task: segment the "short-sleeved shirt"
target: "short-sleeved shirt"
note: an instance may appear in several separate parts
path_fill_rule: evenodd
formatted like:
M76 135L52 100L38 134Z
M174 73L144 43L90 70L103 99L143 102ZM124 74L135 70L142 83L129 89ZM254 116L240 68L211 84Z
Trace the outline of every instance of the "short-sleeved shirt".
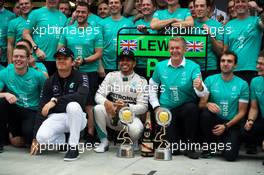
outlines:
M248 103L249 99L249 88L247 82L236 76L233 77L230 81L226 81L222 79L222 75L221 74L218 74L207 77L205 81L205 84L209 91L210 92L209 101L210 102L216 103L220 108L220 113L217 115L223 119L227 120L231 120L238 114L239 106L239 102L246 103Z
M11 20L15 18L15 14L9 11L4 8L1 10L0 11L0 20L1 18L0 27L0 58L0 62L7 62L7 39L8 25Z
M260 50L261 42L262 31L259 25L260 19L259 17L255 16L251 16L242 20L238 19L234 19L228 22L225 27L224 43L228 46L230 50L236 53L238 57L238 63L236 68L235 71L246 71L250 70L252 71L256 71L256 63L258 56Z
M146 66L147 58L137 58L137 64L136 66L140 68L146 68ZM146 22L144 19L140 19L135 22L135 26L143 25L147 27L148 28L150 28L150 22ZM149 34L157 34L157 31L156 30L148 29ZM142 34L140 31L136 30L137 35L138 34Z
M37 68L43 72L47 73L48 75L48 71L45 65L41 62L37 62L35 63Z
M88 24L88 27L84 28L79 28L75 25L68 26L63 29L63 32L60 39L59 44L67 47L73 51L75 58L79 57L84 58L86 58L94 54L95 52L94 50L97 48L102 48L103 46L103 40L102 36L101 31L98 26ZM81 65L79 70L83 72L96 72L98 68L98 60L91 63L85 63Z
M48 74L47 68L46 68L44 64L40 62L36 62L35 65L39 70ZM14 64L8 64L8 67L14 67ZM31 66L31 68L32 68L32 67ZM0 70L1 70L1 69L0 68Z
M161 93L159 101L161 106L170 109L177 107L185 103L192 102L197 102L197 97L193 88L193 80L197 78L201 74L200 70L199 65L192 61L184 58L183 63L185 60L185 65L182 65L176 68L168 64L170 60L165 60L158 63L153 74L152 79L152 80L158 84L160 84L161 89L160 91Z
M18 17L10 21L8 29L8 38L11 38L15 39L14 45L20 40L22 39L23 30L25 29L26 25L26 19L21 16Z
M264 118L264 78L263 76L260 76L253 78L251 82L250 89L250 94L251 100L256 100L260 109L259 111L260 111L262 118Z
M105 69L116 70L117 68L117 36L119 29L120 29L124 27L132 27L134 26L132 22L128 19L122 16L119 20L113 20L111 16L109 16L101 21L99 24L102 26L102 30L104 42L103 53L103 61L104 67ZM130 30L122 30L121 33L130 33Z
M196 19L194 22L194 27L202 30L194 30L194 34L204 34L203 25L205 24L209 27L212 34L211 33L211 37L213 37L217 40L223 41L223 37L224 29L221 24L217 21L212 19L208 19L208 20L204 22L200 22L200 21ZM211 39L208 39L207 52L207 70L217 70L218 59L216 54L213 50L213 47ZM205 59L197 59L196 61L200 66L203 71L205 70ZM219 30L221 28L222 26L222 30ZM222 31L222 34L221 32Z
M28 68L28 71L23 75L22 76L17 74L13 65L11 63L7 68L3 69L0 73L0 89L1 91L5 89L8 92L14 95L18 98L17 105L23 108L29 108L27 109L37 110L39 104L40 94L41 91L43 86L46 79L44 75L40 72L32 68Z
M42 8L34 10L30 13L27 21L26 28L32 31L32 36L34 41L38 46L41 50L43 50L46 55L45 61L55 61L54 57L53 57L57 49L57 47L61 32L66 23L66 19L65 15L56 9L51 10L46 7L42 7Z
M159 10L158 10L154 13L153 18L156 18L160 20L164 20L174 18L184 20L186 20L187 17L191 16L191 14L189 10L190 9L184 8L178 8L173 12L172 13L167 10L169 9Z
M5 67L0 64L0 71L4 69Z

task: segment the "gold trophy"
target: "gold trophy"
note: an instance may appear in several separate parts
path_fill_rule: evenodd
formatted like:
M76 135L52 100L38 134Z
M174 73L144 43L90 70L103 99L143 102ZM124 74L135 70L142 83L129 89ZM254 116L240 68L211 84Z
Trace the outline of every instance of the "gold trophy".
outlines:
M119 118L122 125L123 123L123 128L119 133L117 137L117 140L119 140L123 141L120 146L117 153L117 156L123 158L132 158L134 157L133 142L128 133L128 124L130 124L134 121L133 120L135 114L131 111L129 107L123 107L119 112Z
M161 127L160 131L156 134L156 136L154 140L155 142L160 143L155 151L155 157L154 155L155 160L172 160L172 157L170 148L170 144L166 139L165 141L164 137L166 134L166 127L170 124L172 116L170 111L168 109L164 108L160 108L160 109L156 114L156 120L157 122Z

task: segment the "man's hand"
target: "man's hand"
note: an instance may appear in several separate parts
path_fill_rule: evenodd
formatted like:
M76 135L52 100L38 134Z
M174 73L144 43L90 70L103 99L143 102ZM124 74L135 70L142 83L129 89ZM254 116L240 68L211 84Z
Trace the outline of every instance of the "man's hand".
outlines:
M158 113L161 108L162 107L157 107L154 111L155 114Z
M181 25L181 23L180 22L184 21L180 19L172 18L171 25L173 27L180 27Z
M137 30L143 33L147 33L148 32L146 26L144 25L138 25L137 28Z
M255 122L251 120L247 120L246 125L245 123L244 129L247 131L251 130L252 127L254 123Z
M117 100L114 104L114 105L116 108L116 112L117 112L122 108L126 106L127 105L123 102L125 101L119 100Z
M17 101L18 100L16 96L10 93L5 93L5 96L4 96L6 100L7 100L9 104L15 104Z
M261 12L263 9L260 7L258 5L255 1L249 1L248 3L250 8L256 10L257 12Z
M48 114L50 109L54 107L56 104L56 103L52 101L48 101L50 102L46 103L42 109L41 114L45 117L47 117Z
M83 60L81 57L77 57L74 62L75 63L75 67L79 67L81 64L82 66Z
M30 54L29 65L29 66L34 68L36 65L34 57L31 55Z
M42 51L39 47L35 52L39 60L44 60L46 57L46 53L45 55L44 51Z
M217 104L208 102L206 105L206 106L210 112L211 111L212 113L216 113L215 114L220 112L220 108Z
M213 134L217 136L219 136L223 134L225 130L226 129L224 124L220 124L216 125L212 131Z
M203 91L202 81L199 75L194 81L193 79L193 87L199 91Z
M116 115L116 112L117 108L114 104L114 103L108 100L106 100L104 104L105 108L107 113L111 115L112 117Z
M100 64L97 71L99 76L99 77L104 78L106 74L105 71L104 67Z
M75 10L72 14L72 19L74 22L77 18L77 14L78 15L76 11Z
M30 155L36 155L38 153L40 146L36 139L33 139L31 146Z

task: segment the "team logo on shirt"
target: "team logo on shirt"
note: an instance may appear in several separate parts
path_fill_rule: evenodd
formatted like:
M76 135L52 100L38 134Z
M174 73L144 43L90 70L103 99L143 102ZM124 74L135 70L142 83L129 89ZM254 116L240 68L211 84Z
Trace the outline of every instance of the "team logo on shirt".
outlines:
M232 91L237 91L237 87L235 86L233 86L232 89Z
M74 88L74 84L76 83L73 82L69 85L69 88L72 88L70 89Z
M59 91L59 87L56 85L54 85L53 88L53 92L56 93Z

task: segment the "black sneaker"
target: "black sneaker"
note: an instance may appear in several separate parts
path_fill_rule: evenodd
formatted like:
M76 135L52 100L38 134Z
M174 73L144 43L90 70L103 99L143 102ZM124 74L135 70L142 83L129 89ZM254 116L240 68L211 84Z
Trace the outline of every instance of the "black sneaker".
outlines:
M209 159L213 157L213 154L209 151L203 151L200 157L205 159Z
M0 153L3 153L4 149L2 145L0 145Z
M186 152L186 156L192 159L198 159L200 157L200 153L199 153L194 150L190 150Z
M60 146L59 144L58 152L61 153L66 153L68 150L68 144L61 144Z
M246 148L246 154L257 154L257 146L252 144L253 145L248 145Z
M180 150L176 149L178 150L173 150L172 153L173 156L181 155L181 154Z
M78 146L74 147L69 146L69 149L65 155L64 160L65 161L73 161L78 159L79 155L79 151L77 147Z

